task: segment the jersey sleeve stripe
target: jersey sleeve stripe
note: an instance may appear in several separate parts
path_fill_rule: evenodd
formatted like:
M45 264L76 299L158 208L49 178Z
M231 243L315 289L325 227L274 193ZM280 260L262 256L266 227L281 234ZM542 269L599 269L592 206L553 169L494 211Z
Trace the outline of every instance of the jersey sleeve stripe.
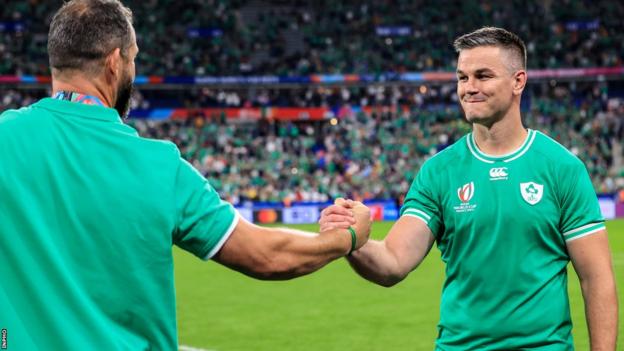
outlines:
M409 213L404 213L403 216L415 217L416 218L422 221L428 226L428 220L427 220L423 218L418 215Z
M417 215L421 216L428 221L428 220L432 219L430 218L432 217L423 211L417 209L411 208L410 209L406 209L404 212L404 215L408 214Z
M606 228L603 224L602 226L581 234L579 233L578 235L566 238L565 242L569 242L577 239L583 237L600 232L600 231L605 229Z
M227 240L234 230L239 221L240 217L240 215L237 210L236 212L235 210L235 215L229 227L219 241L212 249L212 250L202 259L207 261L208 260L212 258L221 248Z
M563 236L568 236L576 233L583 232L590 230L597 226L601 226L604 227L604 223L602 222L598 222L600 223L592 223L573 229L563 233Z

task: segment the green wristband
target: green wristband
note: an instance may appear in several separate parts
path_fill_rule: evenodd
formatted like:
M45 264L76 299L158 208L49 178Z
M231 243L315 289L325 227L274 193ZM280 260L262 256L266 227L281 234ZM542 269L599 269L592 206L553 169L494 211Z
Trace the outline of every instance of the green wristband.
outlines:
M355 230L351 227L348 227L348 229L351 235L351 248L348 254L346 255L351 255L351 253L355 250L356 246L356 243L357 239Z

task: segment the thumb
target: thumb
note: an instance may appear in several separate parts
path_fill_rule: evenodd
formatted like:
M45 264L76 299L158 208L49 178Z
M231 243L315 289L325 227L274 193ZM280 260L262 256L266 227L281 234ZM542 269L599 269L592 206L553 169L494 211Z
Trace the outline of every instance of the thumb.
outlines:
M351 207L361 206L365 206L364 205L362 202L353 200L347 200L347 204Z
M346 199L339 197L341 198L336 198L334 202L335 205L344 206L347 204L347 200L344 200Z

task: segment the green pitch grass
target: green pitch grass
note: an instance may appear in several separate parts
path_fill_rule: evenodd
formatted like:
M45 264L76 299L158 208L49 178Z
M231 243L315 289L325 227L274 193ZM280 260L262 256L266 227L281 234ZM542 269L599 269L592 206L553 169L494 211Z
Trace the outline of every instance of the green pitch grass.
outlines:
M356 276L344 260L335 261L312 275L285 282L264 282L251 279L212 262L203 262L191 255L178 249L174 249L178 310L179 344L201 349L222 351L249 350L432 350L436 333L440 296L444 273L438 250L434 247L424 262L401 283L391 288L379 287ZM577 350L589 350L589 344L579 284L573 269L569 266L569 288L574 326L573 332ZM616 277L619 288L620 306L624 307L622 296L624 291L624 219L607 223L613 256ZM382 238L391 227L391 223L384 222L373 225L374 238ZM620 308L619 344L624 344L624 308ZM314 231L318 226L310 225L296 228Z

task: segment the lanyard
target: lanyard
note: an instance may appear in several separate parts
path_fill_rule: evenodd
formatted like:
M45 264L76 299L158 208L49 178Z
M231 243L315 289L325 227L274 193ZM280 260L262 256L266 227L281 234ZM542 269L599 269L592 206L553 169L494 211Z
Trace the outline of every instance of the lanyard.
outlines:
M106 106L100 99L94 96L87 95L74 92L60 91L55 94L52 98L62 100L80 103L91 105Z

